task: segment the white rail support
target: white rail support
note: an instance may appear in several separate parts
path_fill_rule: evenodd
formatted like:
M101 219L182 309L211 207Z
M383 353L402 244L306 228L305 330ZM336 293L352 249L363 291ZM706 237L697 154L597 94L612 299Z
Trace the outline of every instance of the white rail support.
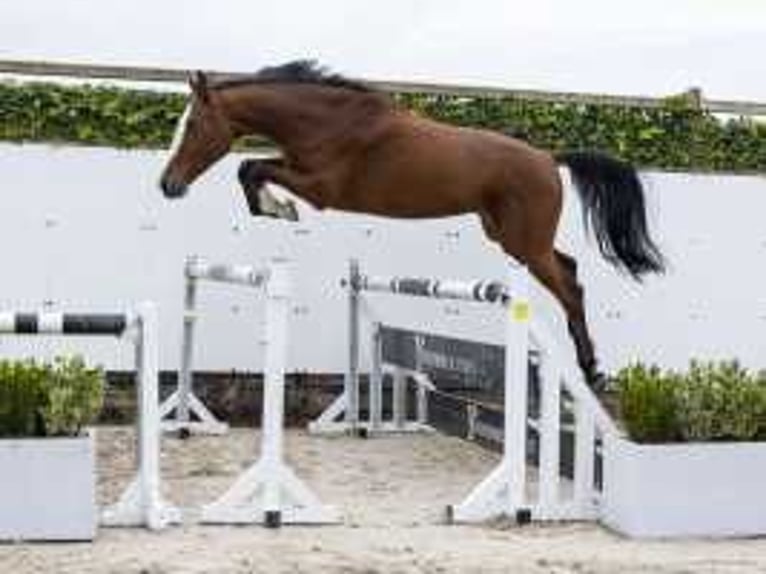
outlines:
M286 355L287 351L290 284L286 261L276 260L271 263L266 289L267 295L263 405L261 449L260 457L219 499L203 508L201 519L204 523L229 524L262 523L269 527L277 527L284 523L315 524L335 523L340 519L333 508L323 505L316 496L296 475L283 459L283 431Z
M558 378L559 374L553 362L556 359L543 349L540 354L540 369L541 399L539 433L539 519L554 520L560 518L557 514L560 505L561 489L561 481L559 464L561 455L560 441L561 411L561 383Z
M138 405L137 460L137 474L115 504L102 511L101 523L105 526L144 526L156 530L181 521L180 511L163 500L160 487L160 430L158 381L159 377L159 346L157 309L153 303L142 303L137 310L137 316L133 322L136 328L135 335Z
M507 282L442 280L411 277L372 277L361 274L354 262L346 285L350 288L351 346L350 366L344 393L309 428L315 432L348 431L348 420L355 421L355 429L364 429L374 433L431 430L427 425L429 392L439 392L416 362L405 359L398 365L395 356L383 358L383 342L387 332L397 330L381 323L374 324L371 343L372 355L369 420L359 420L358 414L348 417L349 381L358 378L357 350L359 295L363 290L434 299L453 299L493 304L505 311L503 452L500 462L492 472L473 489L461 503L447 509L453 522L476 522L505 516L522 523L532 520L591 520L599 516L602 495L595 479L600 444L620 434L618 429L580 374L540 322L532 322L529 292L529 275L525 267L511 264ZM575 457L572 481L563 475L561 437L563 433L575 436ZM531 416L529 400L530 360L539 366L540 418ZM470 400L466 404L469 438L478 435L479 405ZM382 421L383 381L392 381L391 421ZM416 421L408 420L406 404L408 382L416 383ZM536 473L531 467L534 463L527 449L535 432L538 438L539 450ZM563 418L574 414L574 425ZM537 490L531 480L537 475ZM346 413L346 420L337 420Z
M531 311L528 295L528 276L524 267L512 266L509 275L509 283L513 288L513 296L507 303L505 366L504 429L503 456L499 464L462 502L450 509L451 518L456 522L469 522L482 521L504 515L523 522L528 520L530 511L525 505L526 473L526 444L528 384L529 324Z
M231 265L208 262L197 256L193 256L187 259L184 269L185 287L180 369L178 388L159 408L164 431L198 434L221 435L228 431L228 424L218 420L193 392L193 357L195 325L198 317L197 308L197 293L200 281L218 282L241 285L259 289L263 288L269 278L269 269L245 265Z

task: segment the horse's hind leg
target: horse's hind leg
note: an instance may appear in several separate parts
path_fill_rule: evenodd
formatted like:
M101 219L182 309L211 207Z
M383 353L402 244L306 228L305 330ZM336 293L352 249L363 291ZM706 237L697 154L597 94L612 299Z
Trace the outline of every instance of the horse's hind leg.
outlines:
M602 377L598 371L593 344L587 325L583 299L584 291L577 279L577 265L575 259L570 256L559 251L555 250L543 256L530 258L527 262L530 272L543 283L561 303L566 313L569 332L575 346L578 363L588 383L595 389L600 389L603 384Z

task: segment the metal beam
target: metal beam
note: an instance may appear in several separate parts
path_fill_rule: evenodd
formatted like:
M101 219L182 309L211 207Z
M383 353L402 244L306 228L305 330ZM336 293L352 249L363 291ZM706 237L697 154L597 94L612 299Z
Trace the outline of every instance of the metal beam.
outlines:
M507 98L554 103L652 108L664 105L667 99L638 95L617 95L590 93L556 92L536 90L511 89L486 86L474 86L445 84L378 81L362 80L372 86L390 93L443 95L470 98ZM0 74L29 76L145 82L184 83L190 71L184 69L137 66L126 66L19 60L0 60ZM766 116L766 103L747 101L715 100L704 100L696 87L680 95L689 97L691 103L697 102L710 112L746 116ZM240 72L208 71L216 77L236 78L250 75Z

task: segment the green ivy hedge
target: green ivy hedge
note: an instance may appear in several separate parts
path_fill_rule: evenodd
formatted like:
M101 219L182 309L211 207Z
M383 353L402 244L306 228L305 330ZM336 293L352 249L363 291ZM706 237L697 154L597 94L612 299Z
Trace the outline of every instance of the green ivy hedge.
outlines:
M641 108L617 106L549 103L511 98L485 98L427 94L393 94L396 101L418 113L453 124L507 131L538 146L553 150L588 148L609 151L640 166L664 169L699 171L766 172L766 125L746 117L723 121L691 105L683 98L669 99L662 108ZM0 83L0 140L15 142L45 142L131 148L162 148L168 145L185 101L184 95L113 87L75 86L41 83L7 83Z

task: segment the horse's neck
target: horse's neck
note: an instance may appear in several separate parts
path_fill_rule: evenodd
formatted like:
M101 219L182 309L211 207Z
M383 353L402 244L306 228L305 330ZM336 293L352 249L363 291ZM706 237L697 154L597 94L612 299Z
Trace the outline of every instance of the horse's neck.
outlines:
M306 89L301 86L293 87L275 86L257 86L250 89L233 92L226 98L229 114L239 135L260 135L268 137L281 146L289 147L306 137L311 138L313 133L324 128L338 100L337 94L327 94L328 90Z
M353 109L361 109L365 106L349 106L348 103L363 102L374 97L367 94L358 94L347 91L303 84L291 86L258 86L232 94L227 102L232 119L237 127L238 135L260 135L268 137L284 150L298 150L305 146L311 146L324 135L336 132L338 127L342 125L348 126L355 121Z

